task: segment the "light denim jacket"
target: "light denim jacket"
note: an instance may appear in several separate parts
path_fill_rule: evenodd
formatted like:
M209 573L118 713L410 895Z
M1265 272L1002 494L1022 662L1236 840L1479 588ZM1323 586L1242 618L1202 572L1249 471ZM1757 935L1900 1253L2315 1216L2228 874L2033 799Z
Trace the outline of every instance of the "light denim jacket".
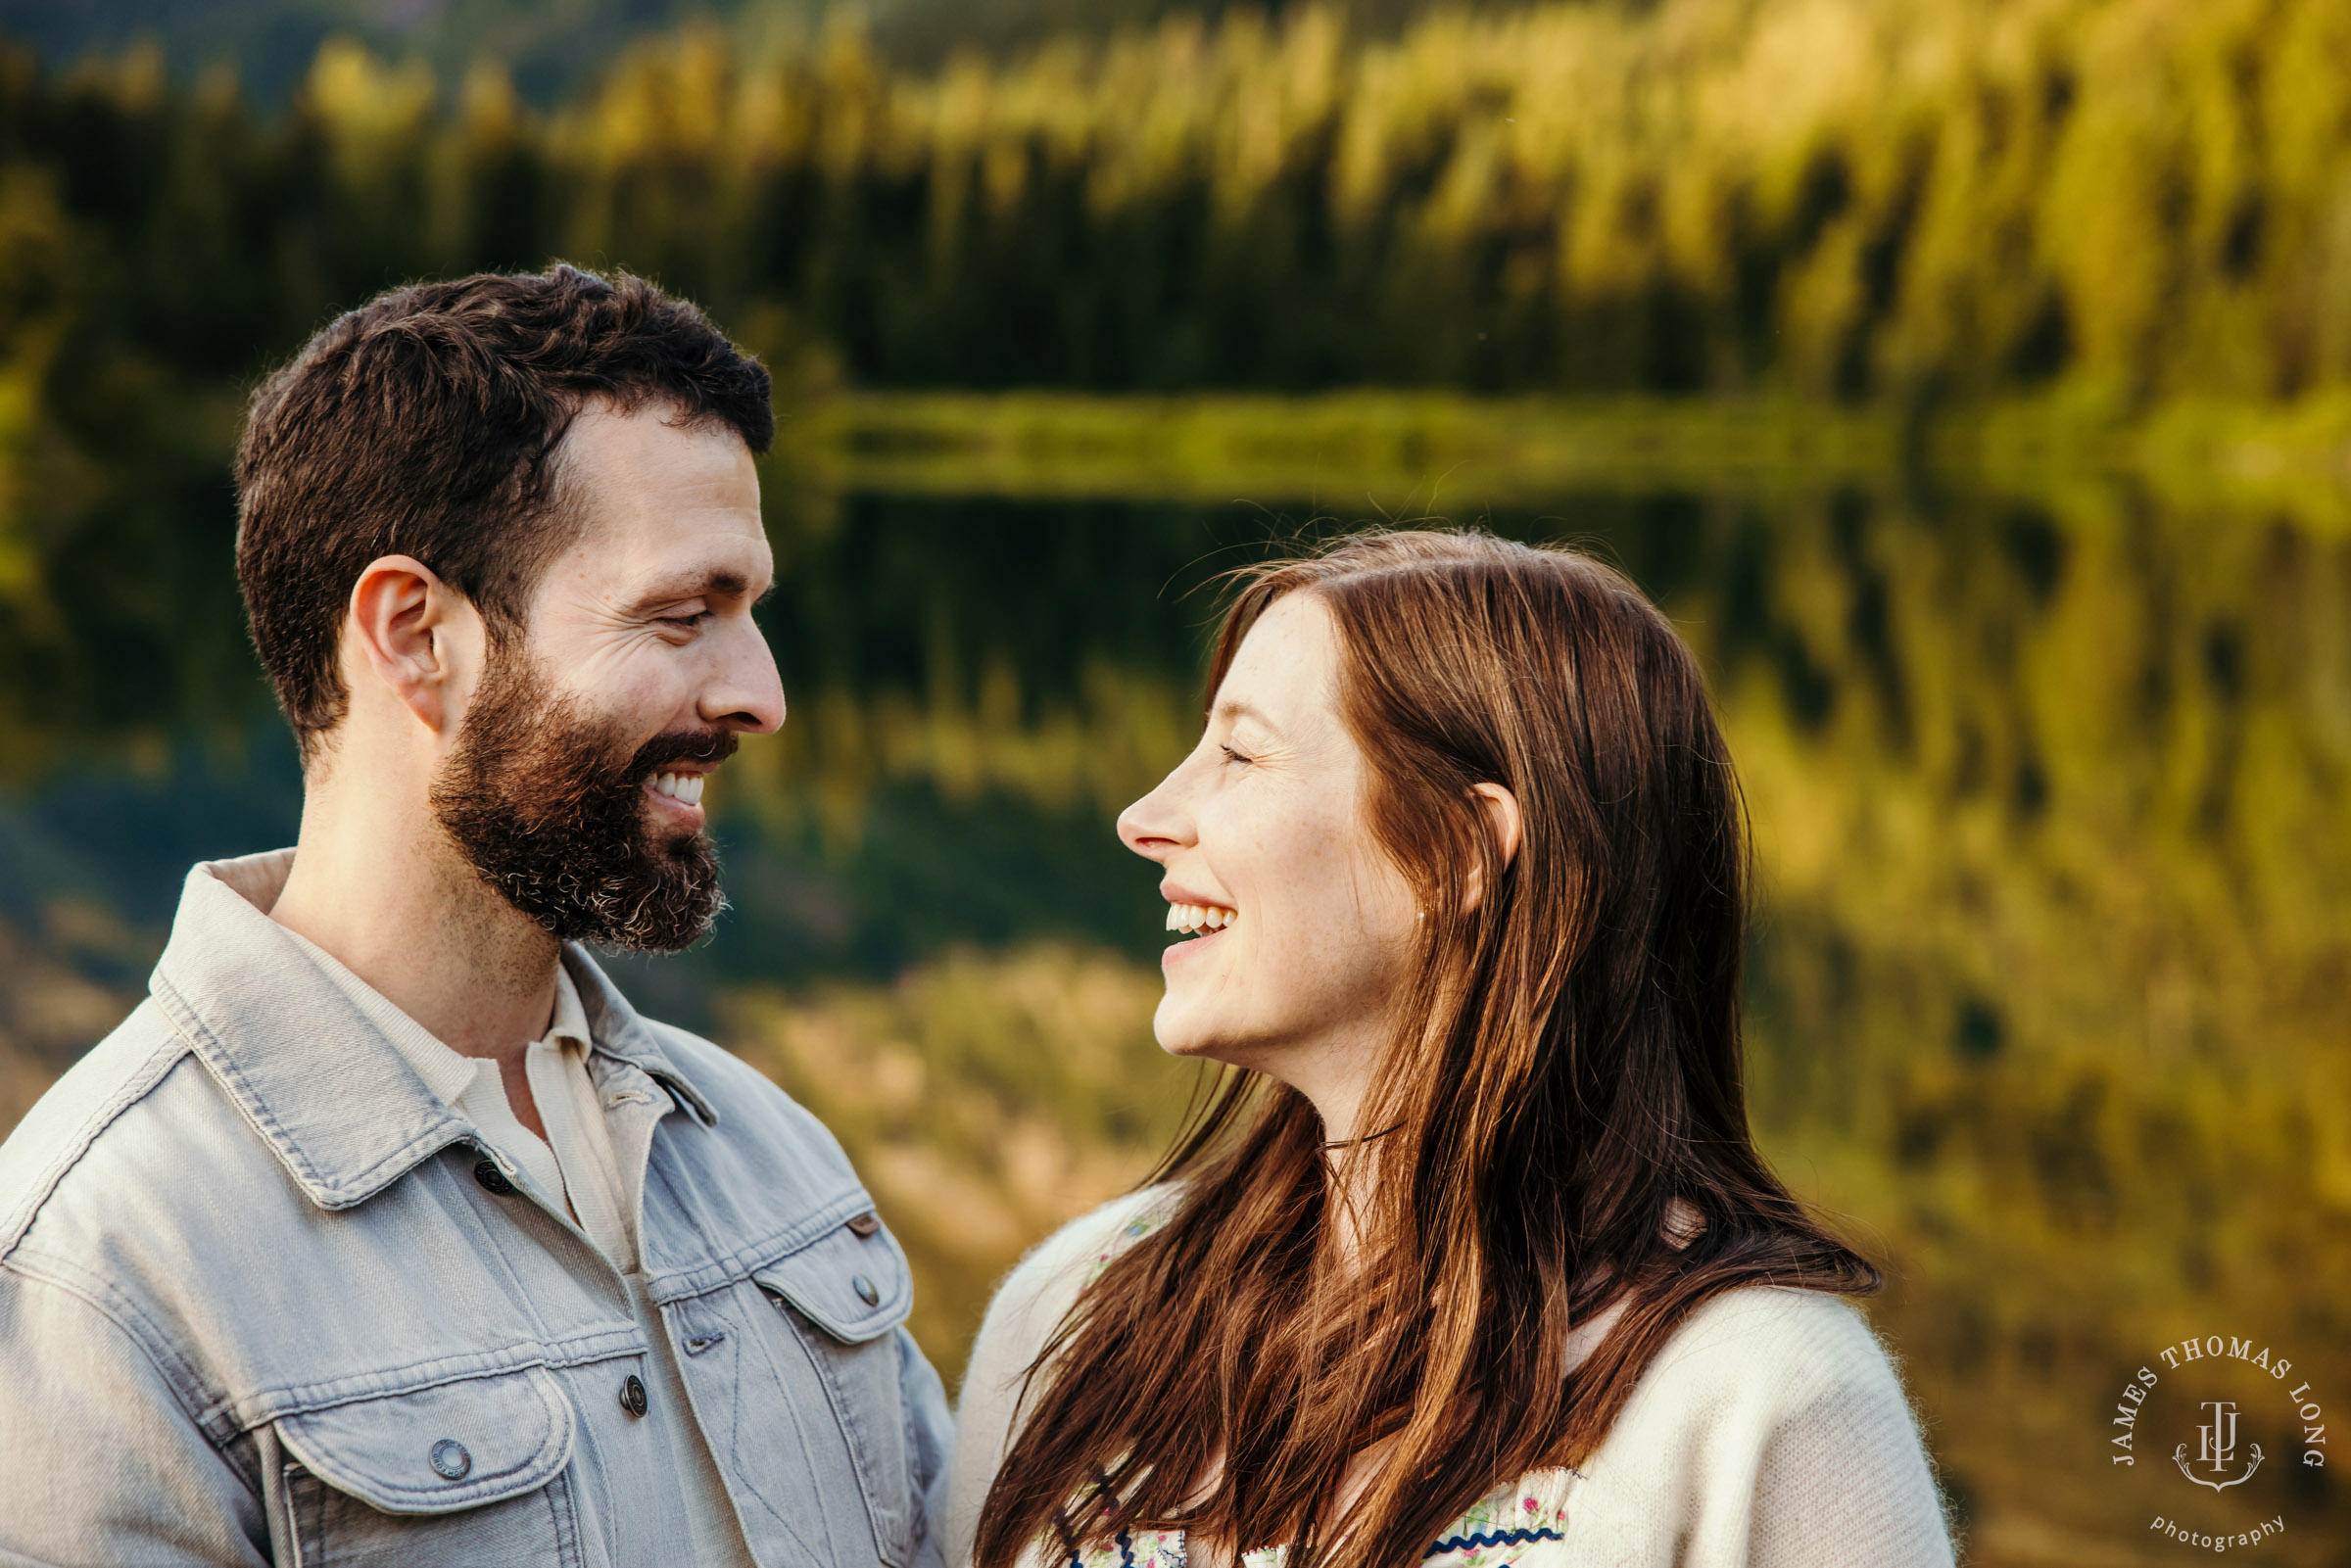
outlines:
M656 1125L645 1180L642 1244L647 1284L677 1349L693 1410L632 1412L624 1390L649 1354L620 1277L568 1219L476 1178L486 1154L471 1123L439 1100L293 938L202 865L192 873L149 999L61 1080L0 1148L0 1565L352 1564L424 1568L678 1564L689 1555L684 1504L662 1419L696 1419L760 1565L936 1564L948 1418L938 1380L902 1327L913 1295L908 1265L834 1139L801 1108L721 1049L638 1016L581 951L564 953L589 1016L599 1088L654 1080L680 1105Z

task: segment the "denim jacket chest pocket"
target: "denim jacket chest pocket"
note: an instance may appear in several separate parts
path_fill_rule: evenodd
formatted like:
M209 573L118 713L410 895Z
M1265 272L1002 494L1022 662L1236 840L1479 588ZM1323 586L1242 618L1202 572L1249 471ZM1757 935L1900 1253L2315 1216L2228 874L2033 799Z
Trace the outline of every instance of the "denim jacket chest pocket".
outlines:
M777 1343L772 1359L784 1387L786 1407L806 1411L835 1427L854 1483L827 1490L837 1498L852 1495L860 1500L873 1550L883 1563L901 1568L912 1560L919 1523L902 1363L902 1327L913 1302L912 1276L904 1255L887 1230L862 1236L845 1224L829 1230L808 1245L751 1271L771 1308Z
M574 1409L553 1372L535 1366L330 1405L278 1420L275 1433L286 1457L282 1496L294 1560L305 1568L331 1563L359 1568L576 1568L585 1561L569 1474L575 1447Z

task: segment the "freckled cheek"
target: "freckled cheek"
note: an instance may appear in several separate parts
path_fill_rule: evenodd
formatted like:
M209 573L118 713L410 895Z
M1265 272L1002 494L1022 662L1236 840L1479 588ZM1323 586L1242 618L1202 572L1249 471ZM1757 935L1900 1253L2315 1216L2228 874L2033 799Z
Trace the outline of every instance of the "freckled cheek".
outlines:
M1350 926L1344 857L1334 854L1325 835L1310 827L1292 825L1284 831L1263 830L1252 836L1244 875L1236 871L1227 884L1242 906L1251 940L1246 944L1251 963L1269 970L1269 977L1286 984L1283 974L1298 965L1318 963L1335 940L1345 940Z

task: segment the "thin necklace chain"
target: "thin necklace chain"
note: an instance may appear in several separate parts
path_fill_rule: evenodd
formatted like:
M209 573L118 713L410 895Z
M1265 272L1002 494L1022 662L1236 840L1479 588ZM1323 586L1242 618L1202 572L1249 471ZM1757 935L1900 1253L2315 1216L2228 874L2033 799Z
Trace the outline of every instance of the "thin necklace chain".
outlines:
M1401 1123L1396 1123L1372 1133L1357 1138L1324 1141L1319 1144L1320 1151L1328 1152L1367 1143L1386 1136L1400 1129Z

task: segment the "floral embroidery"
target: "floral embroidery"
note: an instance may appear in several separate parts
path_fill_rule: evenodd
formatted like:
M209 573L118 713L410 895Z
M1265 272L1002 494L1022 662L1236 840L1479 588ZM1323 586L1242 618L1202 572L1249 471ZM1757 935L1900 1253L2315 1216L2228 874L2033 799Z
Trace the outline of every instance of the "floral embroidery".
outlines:
M1534 1471L1481 1499L1444 1529L1422 1559L1445 1568L1511 1568L1545 1562L1546 1556L1525 1549L1563 1541L1568 1521L1567 1494L1581 1477L1569 1469ZM1183 1531L1131 1531L1107 1547L1091 1547L1068 1559L1067 1568L1184 1568ZM1287 1545L1275 1545L1243 1552L1240 1568L1287 1568Z
M1100 1251L1090 1264L1083 1280L1083 1286L1089 1287L1099 1279L1120 1252L1132 1242L1159 1227L1163 1216L1157 1212L1146 1212L1127 1221L1120 1231Z
M1493 1568L1526 1559L1522 1548L1539 1543L1563 1541L1567 1522L1566 1493L1575 1477L1571 1471L1554 1470L1533 1472L1484 1497L1444 1530L1424 1555L1424 1561L1441 1562L1448 1568Z
M1184 1568L1185 1558L1184 1535L1181 1531L1135 1530L1122 1533L1113 1544L1102 1546L1088 1546L1070 1558L1068 1568Z

